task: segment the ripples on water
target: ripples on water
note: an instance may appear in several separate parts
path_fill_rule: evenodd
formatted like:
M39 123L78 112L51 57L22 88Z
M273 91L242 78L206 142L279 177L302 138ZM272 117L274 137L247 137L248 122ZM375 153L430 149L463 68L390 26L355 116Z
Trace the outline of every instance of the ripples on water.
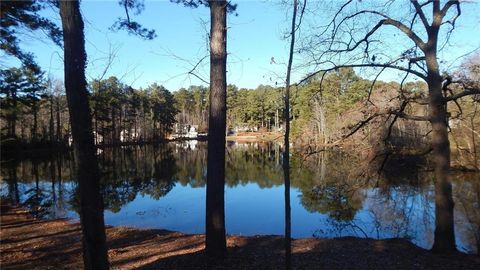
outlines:
M424 248L430 248L432 244L435 220L434 190L431 175L412 164L394 169L380 177L364 177L358 158L335 152L324 152L306 159L292 154L291 186L292 234L293 238L351 236L366 237L378 239L396 237L405 238ZM106 207L105 218L107 224L130 226L142 228L159 228L191 233L203 233L205 220L206 143L191 142L187 143L174 143L158 146L135 146L99 150L99 161L103 172L102 187ZM281 148L278 144L243 143L231 143L227 148L227 161L225 199L227 233L242 235L274 234L281 236L284 232L284 195ZM21 203L35 210L37 215L45 217L66 217L77 218L78 203L71 154L47 158L1 163L1 194ZM478 174L453 174L453 187L455 206L455 228L457 247L464 252L473 253L477 252L480 218L479 198L480 194L480 178Z

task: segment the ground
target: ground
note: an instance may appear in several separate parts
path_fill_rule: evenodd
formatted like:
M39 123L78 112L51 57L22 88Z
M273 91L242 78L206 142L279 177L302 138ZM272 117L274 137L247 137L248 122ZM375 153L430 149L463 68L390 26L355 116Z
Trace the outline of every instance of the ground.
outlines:
M282 269L284 264L283 238L276 236L264 236L250 237L228 236L228 259L215 264L209 263L204 259L204 235L190 235L162 230L143 230L121 227L107 227L107 234L109 249L109 258L112 269ZM348 237L332 239L298 239L292 241L292 251L293 269L480 269L480 257L472 255L458 254L442 256L420 248L403 239L376 240ZM7 269L82 269L81 242L81 233L80 226L67 219L47 220L35 219L24 209L12 206L2 200L0 238L1 250L0 257L2 270Z

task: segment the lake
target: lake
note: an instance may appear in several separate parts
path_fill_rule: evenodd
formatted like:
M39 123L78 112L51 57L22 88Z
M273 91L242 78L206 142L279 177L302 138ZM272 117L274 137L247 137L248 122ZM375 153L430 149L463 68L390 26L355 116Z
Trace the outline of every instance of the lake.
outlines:
M291 222L293 238L355 236L379 239L395 237L404 238L423 248L432 248L435 220L435 212L433 178L420 161L406 162L396 160L389 170L379 176L365 176L365 162L360 158L338 152L323 152L308 157L295 154L291 155ZM102 190L105 202L105 221L108 225L166 229L186 233L204 233L205 213L205 195L207 148L205 142L188 141L151 146L134 146L99 149L98 156L102 172ZM237 143L230 142L227 147L225 200L227 233L238 235L282 235L284 231L284 193L281 146L274 143ZM71 153L62 155L6 161L2 161L0 191L1 195L32 209L36 215L47 218L67 217L77 219L78 201ZM452 177L455 206L455 230L457 246L463 252L476 253L479 243L480 207L480 174L454 173Z

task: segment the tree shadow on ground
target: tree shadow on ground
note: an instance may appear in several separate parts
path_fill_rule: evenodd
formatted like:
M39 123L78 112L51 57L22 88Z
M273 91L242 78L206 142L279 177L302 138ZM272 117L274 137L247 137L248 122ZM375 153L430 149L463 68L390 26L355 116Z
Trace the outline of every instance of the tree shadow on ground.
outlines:
M462 254L456 254L448 256L441 256L420 248L402 239L373 240L350 237L333 239L304 239L294 240L292 246L292 261L293 269L480 269L480 259ZM141 266L139 269L284 269L285 261L285 254L283 248L283 238L276 236L254 237L250 238L229 236L228 258L220 261L207 261L203 250L192 253L166 257Z
M219 261L208 261L204 253L204 235L190 235L162 230L142 230L119 227L107 227L107 234L111 269L284 269L284 239L279 236L231 236L227 237L228 255L226 259ZM293 269L480 269L480 257L460 253L447 256L442 256L420 248L403 239L376 240L345 237L333 239L298 239L292 241L292 257ZM3 269L83 269L82 259L81 232L79 224L73 224L67 220L52 220L40 222L19 209L16 215L11 214L15 209L6 210L2 207L0 238L2 239L0 257Z

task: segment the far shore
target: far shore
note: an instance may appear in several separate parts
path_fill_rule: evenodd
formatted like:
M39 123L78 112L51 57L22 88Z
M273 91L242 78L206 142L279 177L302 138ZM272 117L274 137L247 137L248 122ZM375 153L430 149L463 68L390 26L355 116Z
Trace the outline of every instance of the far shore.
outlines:
M204 259L204 235L192 235L157 229L141 229L107 226L108 251L111 269L284 269L284 240L282 236L227 236L228 258L213 265ZM292 241L292 251L293 269L480 269L480 257L461 253L444 256L418 247L403 239L393 239L377 240L348 237L329 239L320 239L316 238L298 239ZM79 224L67 219L46 220L33 218L28 211L2 200L0 229L1 249L0 257L2 269L82 269L81 230Z
M227 142L228 141L250 142L261 141L263 142L268 141L266 142L273 141L279 141L283 140L283 134L279 132L241 132L243 133L238 133L234 135L230 135L226 137Z

